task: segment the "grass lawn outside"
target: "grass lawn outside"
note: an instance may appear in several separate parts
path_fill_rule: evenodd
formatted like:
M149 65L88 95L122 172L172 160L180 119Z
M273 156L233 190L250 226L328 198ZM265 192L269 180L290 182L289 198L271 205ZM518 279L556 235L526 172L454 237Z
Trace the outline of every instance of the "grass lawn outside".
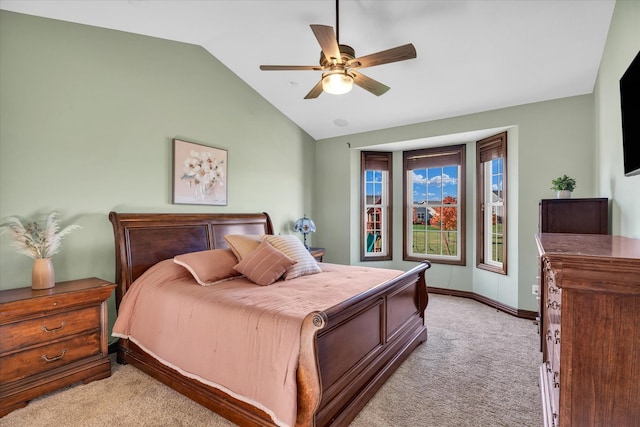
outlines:
M413 253L418 254L437 255L454 256L458 255L457 250L457 231L442 231L438 228L430 225L418 224L413 224ZM493 256L495 261L502 262L502 247L503 243L502 224L495 224L493 237Z
M457 256L457 231L442 231L438 228L430 225L413 224L413 253L417 254Z

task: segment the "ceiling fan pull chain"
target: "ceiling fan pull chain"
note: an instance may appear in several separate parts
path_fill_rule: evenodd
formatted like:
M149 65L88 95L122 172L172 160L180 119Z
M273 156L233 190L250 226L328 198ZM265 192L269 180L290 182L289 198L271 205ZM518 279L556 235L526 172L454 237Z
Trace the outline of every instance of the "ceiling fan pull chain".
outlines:
M340 41L339 34L339 0L336 0L336 39L339 45L339 39Z

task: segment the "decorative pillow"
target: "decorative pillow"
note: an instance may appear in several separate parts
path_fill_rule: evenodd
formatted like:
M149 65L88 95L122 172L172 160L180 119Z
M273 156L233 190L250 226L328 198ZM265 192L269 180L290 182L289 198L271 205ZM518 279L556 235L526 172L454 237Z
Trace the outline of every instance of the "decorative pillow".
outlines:
M266 235L265 240L272 244L274 247L292 259L298 261L295 265L288 269L284 276L284 280L290 280L301 276L314 274L322 272L316 261L298 238L293 235Z
M290 267L297 262L273 247L270 243L265 240L258 245L258 247L247 255L234 267L237 272L241 273L250 280L259 285L266 286L270 285L280 278L287 270Z
M233 268L238 261L230 249L215 249L189 253L180 255L174 257L173 261L187 269L198 283L203 286L207 286L231 279L240 275L237 271Z
M233 253L236 257L239 262L252 251L258 247L262 240L263 235L225 235L224 238L228 244Z

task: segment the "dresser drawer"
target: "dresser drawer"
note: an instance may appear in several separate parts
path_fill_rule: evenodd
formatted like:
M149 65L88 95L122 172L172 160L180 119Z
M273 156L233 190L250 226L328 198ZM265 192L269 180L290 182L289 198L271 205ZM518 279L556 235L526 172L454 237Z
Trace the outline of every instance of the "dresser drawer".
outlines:
M29 346L46 344L52 341L62 339L72 335L97 329L100 327L101 306L94 306L78 310L46 316L21 322L12 323L0 326L0 354L14 352Z
M57 368L80 360L91 356L100 354L101 350L101 332L98 330L92 333L76 336L65 340L19 352L3 357L0 366L0 383L5 384Z

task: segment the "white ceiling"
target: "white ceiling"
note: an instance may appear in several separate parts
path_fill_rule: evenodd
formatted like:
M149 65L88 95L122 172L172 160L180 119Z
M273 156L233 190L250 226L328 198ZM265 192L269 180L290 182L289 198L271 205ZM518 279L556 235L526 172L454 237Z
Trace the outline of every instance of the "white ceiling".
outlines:
M421 122L570 96L592 93L614 7L615 0L447 0L443 1L395 0L341 0L339 42L352 46L362 56L412 42L417 50L417 59L361 69L362 73L391 87L387 94L377 97L358 87L346 95L321 94L318 99L302 99L320 78L320 71L259 71L259 65L317 65L320 57L320 48L309 26L314 23L335 26L335 0L84 0L0 0L1 9L201 45L284 114L315 138L319 139Z

